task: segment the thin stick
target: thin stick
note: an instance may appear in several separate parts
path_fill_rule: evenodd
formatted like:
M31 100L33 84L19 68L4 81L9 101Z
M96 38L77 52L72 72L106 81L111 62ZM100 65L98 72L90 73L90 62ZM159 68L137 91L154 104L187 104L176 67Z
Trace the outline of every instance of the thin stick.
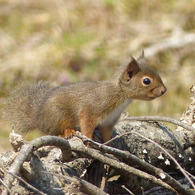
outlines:
M168 156L170 157L168 158L171 158L175 163L183 174L188 180L194 189L195 189L195 186L193 182L189 177L184 170L173 156L165 149L157 143L152 140L151 139L144 136L137 132L133 131L132 132L128 132L129 134L134 133L132 134L136 134L141 137L149 141L154 144L158 147ZM126 132L125 135L127 134Z
M59 147L62 151L62 159L65 160L70 160L72 154L70 145L68 141L62 138L54 136L45 136L43 137L37 138L33 140L28 143L24 144L14 160L14 161L9 168L9 170L7 174L5 176L3 182L10 188L12 187L12 183L14 178L12 174L9 173L12 173L16 175L19 173L21 167L24 162L33 151L43 146L48 146L46 145ZM3 194L6 194L6 188L3 192Z
M147 180L149 179L152 183L159 185L163 187L172 191L176 192L176 190L174 189L168 184L163 181L158 179L154 176L152 175L135 168L128 165L124 163L114 159L104 154L101 154L100 152L85 146L81 141L81 144L79 144L76 146L72 146L72 150L78 152L84 153L86 156L86 154L93 158L94 158L104 163L109 165L114 168L125 171L132 174L144 179ZM180 188L183 192L190 195L191 193L187 190L183 188Z
M100 189L94 185L82 179L76 177L72 177L58 174L51 172L51 174L64 179L67 181L72 183L75 182L81 185L82 190L88 194L93 195L108 195L108 194ZM47 173L47 171L42 171L45 172Z
M150 164L146 162L135 156L129 152L125 151L122 151L118 149L107 146L103 144L100 144L91 140L90 141L95 147L96 149L97 147L104 153L108 153L113 155L118 158L123 158L131 160L134 164L138 165L148 172L156 175L157 174L162 180L162 176L166 178L165 182L171 186L173 188L178 190L176 191L183 193L183 194L187 194L190 193L189 191L178 182L169 175L162 170L158 168L157 168ZM111 141L115 140L123 136L129 135L130 134L134 132L127 132L120 135L118 135L110 140ZM106 143L108 143L107 141Z
M170 153L157 143L152 140L151 139L146 137L142 135L137 132L133 131L129 132L128 132L115 137L107 142L103 144L105 144L106 145L111 143L109 142L113 142L112 141L119 138L120 137L125 136L132 133L135 134L136 134L141 137L149 141L154 144L158 147L174 161L172 162L176 162L175 163L183 174L188 180L194 189L195 189L195 186L193 182L190 178L186 173L185 171L180 165L177 161ZM134 118L138 118L136 117L131 117ZM136 119L131 119L134 120L138 120ZM143 117L138 117L141 118Z
M36 188L34 187L30 184L24 180L20 177L10 172L8 173L12 175L22 182L28 187L32 189L34 191L42 195L47 195Z
M3 181L0 177L0 182L4 185L8 192L11 193L9 188L8 187Z
M121 185L121 187L125 189L130 195L136 195L130 191L125 185Z
M128 119L124 119L124 121L127 120L129 121L130 120L148 121L162 121L174 124L182 127L190 131L193 131L195 134L195 128L191 126L188 124L182 122L176 119L170 118L171 117L155 116L140 116L138 117L129 117Z
M194 189L195 189L195 186L193 182L190 178L186 173L184 170L173 156L165 149L157 143L150 139L144 136L139 133L135 132L131 132L135 134L136 134L145 139L146 139L154 144L158 147L165 153L166 153L167 157L168 155L170 159L171 158L175 163L183 174L188 180Z

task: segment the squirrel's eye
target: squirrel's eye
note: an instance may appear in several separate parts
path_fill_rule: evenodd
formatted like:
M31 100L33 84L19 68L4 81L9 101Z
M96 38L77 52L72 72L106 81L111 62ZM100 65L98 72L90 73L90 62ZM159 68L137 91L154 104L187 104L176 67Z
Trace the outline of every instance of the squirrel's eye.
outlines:
M147 85L151 84L151 80L148 78L144 78L143 80L143 84Z

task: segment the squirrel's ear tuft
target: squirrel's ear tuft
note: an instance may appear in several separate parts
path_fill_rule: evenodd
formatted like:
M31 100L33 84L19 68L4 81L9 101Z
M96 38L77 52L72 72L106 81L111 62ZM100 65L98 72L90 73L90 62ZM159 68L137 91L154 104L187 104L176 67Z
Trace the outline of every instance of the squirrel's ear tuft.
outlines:
M142 50L142 57L145 57L144 52L144 50Z
M138 72L139 72L140 69L137 61L132 57L131 58L127 64L126 64L124 72L122 76L122 80L125 82L129 82L132 77Z
M145 64L145 59L144 50L142 50L142 53L138 59L138 62L141 63Z

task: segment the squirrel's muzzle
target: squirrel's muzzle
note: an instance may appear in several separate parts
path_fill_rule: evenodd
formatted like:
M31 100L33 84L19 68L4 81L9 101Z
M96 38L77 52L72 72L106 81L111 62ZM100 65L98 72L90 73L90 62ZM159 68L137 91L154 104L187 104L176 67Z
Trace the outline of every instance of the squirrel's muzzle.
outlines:
M167 88L163 85L160 86L155 88L154 88L152 92L155 97L159 97L163 95L167 90Z

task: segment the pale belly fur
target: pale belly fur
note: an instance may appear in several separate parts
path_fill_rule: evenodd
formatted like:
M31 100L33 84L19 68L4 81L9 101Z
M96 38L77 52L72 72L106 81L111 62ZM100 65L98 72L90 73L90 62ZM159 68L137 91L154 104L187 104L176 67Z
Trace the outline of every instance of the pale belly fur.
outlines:
M117 120L120 115L127 107L131 102L133 100L128 100L125 102L111 113L99 124L102 126L108 126L114 123L112 122L116 120Z

